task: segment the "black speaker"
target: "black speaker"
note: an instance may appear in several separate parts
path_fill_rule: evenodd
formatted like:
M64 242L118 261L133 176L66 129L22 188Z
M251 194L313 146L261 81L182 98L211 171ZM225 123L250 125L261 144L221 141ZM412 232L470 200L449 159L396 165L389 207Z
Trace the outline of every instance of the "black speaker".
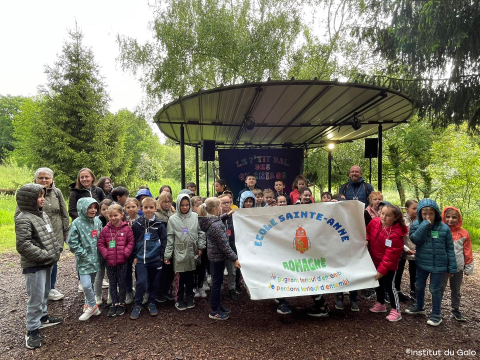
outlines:
M365 138L364 147L364 158L377 158L378 156L378 139L376 138Z
M215 159L215 141L211 140L202 140L201 143L201 160L204 161L214 161Z

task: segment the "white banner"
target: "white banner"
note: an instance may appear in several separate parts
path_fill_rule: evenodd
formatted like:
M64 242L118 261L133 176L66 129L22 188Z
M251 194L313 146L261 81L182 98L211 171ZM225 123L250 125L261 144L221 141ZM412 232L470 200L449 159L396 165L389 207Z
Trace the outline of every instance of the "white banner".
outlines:
M242 274L250 292L251 298L255 300L262 299L334 293L376 287L379 283L375 280L376 270L365 245L366 235L364 219L364 204L358 201L345 201L336 203L317 203L313 204L241 209L236 210L233 216L236 243Z

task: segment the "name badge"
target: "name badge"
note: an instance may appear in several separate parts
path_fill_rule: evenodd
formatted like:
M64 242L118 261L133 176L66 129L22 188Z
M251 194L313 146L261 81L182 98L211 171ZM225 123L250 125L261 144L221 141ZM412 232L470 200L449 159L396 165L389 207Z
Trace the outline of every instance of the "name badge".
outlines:
M390 239L386 239L385 244L385 246L390 247L392 246L392 241Z
M116 246L116 242L114 241L109 241L109 248L115 248Z
M432 234L432 238L439 238L439 232L437 231L432 231L431 234Z
M233 234L232 233L231 229L227 229L227 234L229 237Z
M46 224L46 228L49 233L53 232L52 231L52 229L50 225L48 224Z
M97 230L92 230L91 233L92 238L93 237L97 237L98 233Z
M188 228L187 227L183 227L182 230L182 234L188 234Z
M144 240L148 240L146 241L150 240L150 236L151 237L149 233L145 233L144 238Z

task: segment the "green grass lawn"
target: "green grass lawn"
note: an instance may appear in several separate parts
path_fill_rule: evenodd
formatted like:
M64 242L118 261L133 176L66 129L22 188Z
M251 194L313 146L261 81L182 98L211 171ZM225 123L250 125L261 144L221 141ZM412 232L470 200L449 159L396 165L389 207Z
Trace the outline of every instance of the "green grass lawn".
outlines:
M15 237L14 222L13 217L15 210L16 206L16 202L14 196L9 196L1 195L0 198L0 252L9 252L15 250Z

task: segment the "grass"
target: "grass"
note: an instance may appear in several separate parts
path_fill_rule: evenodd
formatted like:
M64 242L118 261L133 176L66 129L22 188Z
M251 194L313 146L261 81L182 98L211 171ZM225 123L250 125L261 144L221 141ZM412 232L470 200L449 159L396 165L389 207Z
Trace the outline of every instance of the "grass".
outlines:
M13 217L15 210L16 206L16 202L14 196L0 195L0 253L9 252L14 251L16 246L15 241L15 236L14 221Z

